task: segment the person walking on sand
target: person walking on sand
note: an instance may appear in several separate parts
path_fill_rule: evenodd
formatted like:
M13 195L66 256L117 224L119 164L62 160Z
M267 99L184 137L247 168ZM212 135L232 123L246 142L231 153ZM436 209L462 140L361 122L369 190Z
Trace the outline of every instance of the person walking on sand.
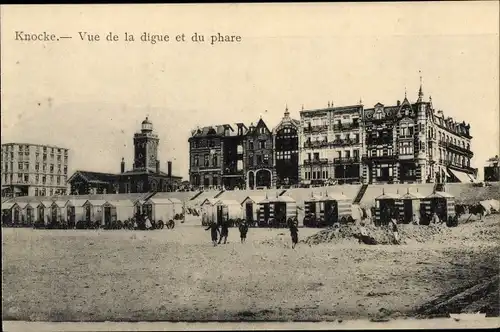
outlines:
M217 240L219 231L218 226L214 221L210 222L208 227L204 230L211 230L211 238L213 245L213 246L217 246Z
M224 238L224 244L228 243L227 242L229 227L228 221L222 221L221 226L220 236L218 244L220 244L221 243L223 238Z
M240 235L241 243L245 243L246 239L246 237L248 230L249 227L247 221L245 220L241 222L239 226Z
M293 222L294 223L291 223L289 227L290 227L290 231L292 242L292 248L293 250L298 242L298 228L297 224Z
M394 243L396 244L400 244L400 241L398 229L396 220L393 218L391 218L390 225L391 229L393 233L394 239Z

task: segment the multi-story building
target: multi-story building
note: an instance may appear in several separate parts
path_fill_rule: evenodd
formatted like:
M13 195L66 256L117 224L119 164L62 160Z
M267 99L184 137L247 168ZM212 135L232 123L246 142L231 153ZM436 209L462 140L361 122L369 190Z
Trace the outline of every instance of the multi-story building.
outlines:
M473 155L470 149L470 126L463 123L458 123L449 118L444 118L441 112L436 112L433 107L431 97L428 102L424 101L422 87L420 87L417 101L413 104L409 102L406 95L402 103L398 101L395 106L388 106L378 103L372 108L363 110L364 145L363 150L363 183L415 183L430 182L471 182L477 171L470 167L470 160Z
M244 187L244 174L243 145L247 129L245 125L241 123L236 123L236 132L230 124L211 126L200 128L193 131L189 139L190 159L190 182L194 188L212 189L221 188L233 189L237 187L241 189Z
M329 104L327 108L301 111L301 124L299 132L300 161L299 172L302 184L323 185L335 180L339 183L355 183L360 181L360 172L361 168L360 157L362 143L361 138L362 131L360 125L360 117L362 106L358 105L338 107Z
M224 189L232 190L237 188L241 189L245 188L244 157L244 145L248 128L242 123L236 123L236 131L233 130L233 127L229 127L229 132L227 129L222 139L222 185Z
M274 162L274 166L276 173L276 186L296 186L299 182L299 141L298 137L300 125L300 121L291 118L287 106L284 115L284 116L278 125L273 130Z
M124 158L121 159L120 174L95 172L91 172L79 170L74 173L68 181L71 188L71 194L95 194L118 193L131 193L166 192L176 190L180 185L181 177L172 175L172 164L169 160L167 163L167 173L161 171L158 156L158 151L159 141L158 137L153 131L153 125L147 117L142 123L140 132L134 134L134 161L132 170L126 171Z
M500 159L498 155L494 157L487 160L487 164L484 168L484 181L493 182L495 182L500 181Z
M2 190L2 196L12 197L21 196L43 196L62 195L66 194L67 188L66 184L68 171L69 159L69 149L54 146L25 143L8 143L2 145L2 170L1 174Z
M244 162L246 188L250 189L261 188L268 188L276 186L276 172L273 159L274 154L273 143L273 136L271 132L261 117L256 125L251 124L245 137L245 142L243 151L245 164Z

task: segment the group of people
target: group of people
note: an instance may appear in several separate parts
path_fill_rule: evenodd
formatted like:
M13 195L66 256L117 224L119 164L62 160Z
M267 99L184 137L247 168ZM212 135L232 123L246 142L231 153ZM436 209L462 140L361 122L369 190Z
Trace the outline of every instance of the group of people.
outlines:
M222 223L211 222L205 230L211 230L211 239L214 247L221 243L224 238L224 244L226 244L229 233L229 222L227 221L220 222ZM241 243L245 242L249 226L246 221L242 221L239 225L240 239Z
M226 244L228 239L229 231L229 225L228 221L224 221L220 223L211 222L205 230L207 231L210 230L211 234L211 238L213 246L217 246L217 245L222 243L222 240L224 240L224 244ZM292 250L298 242L298 223L295 219L294 221L287 223L290 231L292 243ZM240 242L245 244L247 235L249 228L249 223L244 219L238 226L239 231L240 235Z

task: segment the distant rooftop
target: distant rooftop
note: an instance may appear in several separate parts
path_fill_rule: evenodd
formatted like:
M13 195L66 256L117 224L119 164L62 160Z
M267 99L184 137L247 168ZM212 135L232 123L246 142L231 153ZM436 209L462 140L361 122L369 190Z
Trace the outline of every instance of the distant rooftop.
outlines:
M48 145L32 143L16 142L11 142L9 143L4 143L0 144L3 146L18 145L41 146L39 147L42 147L53 148L69 150L69 148L66 148L62 146Z

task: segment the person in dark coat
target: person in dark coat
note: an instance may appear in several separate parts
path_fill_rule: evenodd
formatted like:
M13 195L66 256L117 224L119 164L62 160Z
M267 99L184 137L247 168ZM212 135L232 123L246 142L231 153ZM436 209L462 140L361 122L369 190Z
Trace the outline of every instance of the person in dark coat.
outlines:
M224 238L224 244L226 244L228 236L229 226L229 225L228 221L222 221L221 226L221 228L219 242L218 241L219 245L221 243L223 238Z
M293 250L298 242L298 226L296 223L292 222L289 227L292 241L292 248Z
M219 232L219 230L218 226L215 222L211 222L207 228L204 230L211 230L211 239L214 246L218 245L217 244L217 240Z
M246 237L248 230L249 226L245 219L244 221L240 223L239 227L241 243L243 243L246 241Z

